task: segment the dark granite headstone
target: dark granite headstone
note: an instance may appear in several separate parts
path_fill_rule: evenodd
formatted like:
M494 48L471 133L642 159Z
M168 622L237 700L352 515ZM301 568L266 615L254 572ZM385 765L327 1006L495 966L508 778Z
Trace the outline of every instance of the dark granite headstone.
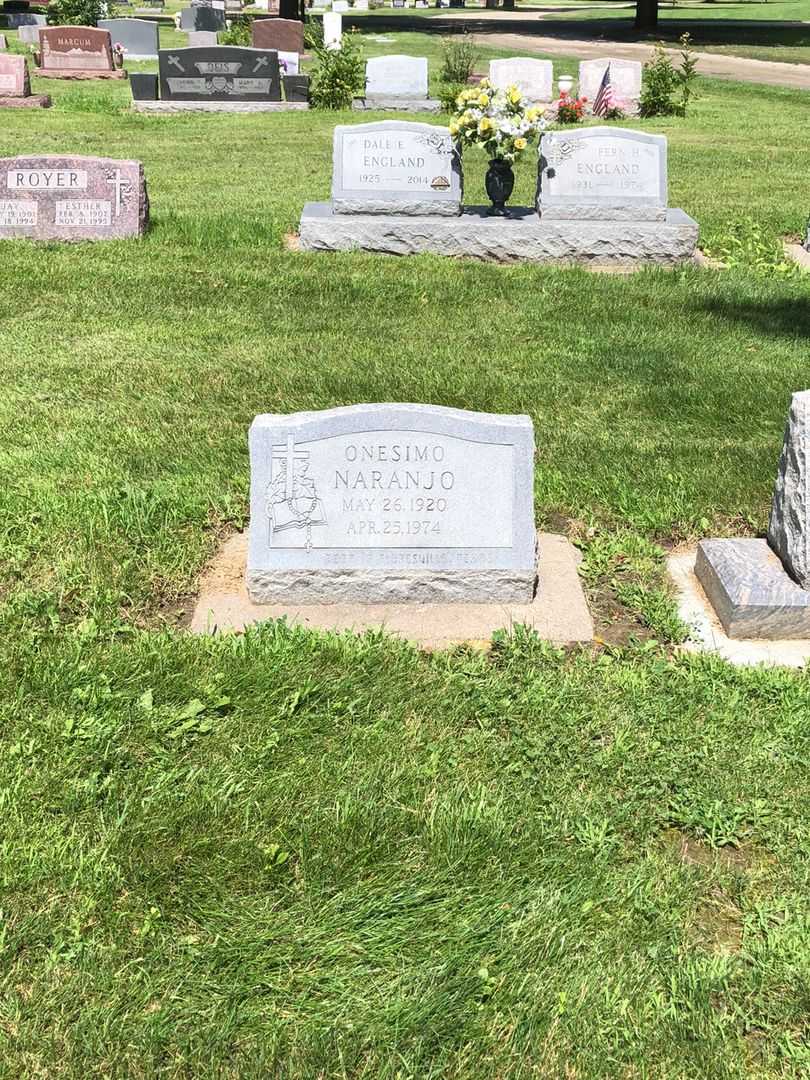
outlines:
M113 44L121 44L127 60L156 59L159 47L159 26L155 21L129 18L114 18L106 20L99 20L98 27L106 30L110 33Z
M143 168L139 161L91 157L33 156L0 159L0 238L26 237L43 240L90 240L119 238L141 235L146 229L149 207Z
M278 57L276 51L229 46L159 50L160 100L221 102L256 101L281 101L281 89Z
M209 7L195 6L181 10L180 30L185 31L219 31L225 29L225 16L224 11Z
M285 52L303 53L304 47L303 24L297 20L274 18L258 18L253 21L252 30L252 43L255 48L273 49Z

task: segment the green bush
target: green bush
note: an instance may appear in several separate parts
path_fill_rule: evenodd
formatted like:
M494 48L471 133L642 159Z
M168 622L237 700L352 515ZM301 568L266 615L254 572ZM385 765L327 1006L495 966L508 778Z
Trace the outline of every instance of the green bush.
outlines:
M237 16L227 21L231 23L229 28L219 34L219 43L224 45L251 47L252 43L252 20L242 16Z
M686 33L680 38L681 52L681 67L676 67L666 52L663 42L656 44L652 60L645 64L643 84L639 105L640 116L670 115L685 116L689 102L695 93L693 85L696 75L696 58L691 49L690 35Z
M454 112L456 107L456 100L461 92L467 87L463 84L448 82L440 85L438 89L438 96L444 111L449 112Z
M456 84L466 84L473 70L479 55L473 39L466 32L451 38L442 39L442 64L440 72L441 83Z
M322 41L311 47L315 57L315 66L312 72L310 84L310 107L321 109L350 109L354 97L363 94L365 89L365 66L358 37L354 34L343 34L340 49L327 49Z
M105 0L52 0L47 11L47 20L50 25L73 25L96 26L98 19L111 18L117 15L113 5Z

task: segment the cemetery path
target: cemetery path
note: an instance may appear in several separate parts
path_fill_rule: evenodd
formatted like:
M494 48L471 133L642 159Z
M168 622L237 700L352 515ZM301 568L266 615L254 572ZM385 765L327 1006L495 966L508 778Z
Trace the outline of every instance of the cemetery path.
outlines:
M601 39L573 39L516 33L477 34L475 38L485 44L501 47L507 46L521 51L555 55L576 56L581 59L599 58L609 55L622 59L649 60L652 50L651 44L617 42ZM698 70L701 75L740 81L810 90L810 65L768 61L701 52L696 52ZM680 55L677 49L667 49L668 53L676 58Z

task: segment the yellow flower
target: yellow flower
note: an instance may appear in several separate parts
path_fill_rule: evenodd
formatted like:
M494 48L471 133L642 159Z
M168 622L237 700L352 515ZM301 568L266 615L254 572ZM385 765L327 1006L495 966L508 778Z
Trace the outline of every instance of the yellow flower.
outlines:
M492 86L488 78L483 78L479 84L479 88L484 89L488 89Z
M514 140L514 146L516 150L520 151L524 150L527 146L527 141L525 138L519 137Z
M478 124L478 130L479 134L485 134L492 129L493 125L491 120L487 117L483 117Z
M451 121L449 125L449 131L452 136L456 136L459 131L459 125L455 121Z
M478 97L477 104L482 107L487 107L490 102L489 96L485 93L481 93Z
M526 118L529 122L533 122L538 119L540 114L540 110L536 107L530 107L526 112Z
M521 94L517 87L513 86L508 89L508 97L509 101L513 104L518 104L521 99Z

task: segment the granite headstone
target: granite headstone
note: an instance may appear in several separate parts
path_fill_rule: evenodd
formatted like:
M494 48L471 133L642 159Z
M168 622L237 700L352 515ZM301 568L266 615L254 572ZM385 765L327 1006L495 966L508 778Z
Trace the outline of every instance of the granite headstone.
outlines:
M180 30L185 31L210 31L217 32L225 29L225 12L209 7L195 6L180 10Z
M553 66L551 61L527 58L510 58L490 61L489 80L496 89L504 89L514 85L529 102L550 102L553 95Z
M148 201L143 166L137 161L75 156L33 156L0 159L0 238L28 237L40 240L95 240L139 236L145 231L148 221Z
M30 83L27 66L26 59L23 55L5 53L0 56L0 99L7 97L21 98L30 94Z
M606 69L610 64L610 83L617 96L633 108L637 107L642 85L642 64L638 61L608 58L581 61L579 67L578 95L587 97L592 104L601 85Z
M115 18L98 21L98 28L109 31L113 44L121 44L125 52L125 60L157 60L159 47L159 31L158 24L152 21L132 18Z
M623 129L595 127L571 131L556 131L543 135L540 142L539 183L537 208L543 218L660 221L667 217L667 142L664 136Z
M324 43L327 48L334 49L339 49L341 46L342 34L342 16L339 12L325 11L322 18Z
M38 23L34 25L27 25L21 26L18 30L18 40L22 43L30 45L39 46L39 34L41 27Z
M189 31L187 39L188 47L201 48L216 47L218 44L218 36L216 32L212 31Z
M247 102L281 101L281 89L278 59L276 51L232 46L219 46L212 48L188 48L160 50L159 57L160 95L163 101Z
M116 69L113 60L111 39L109 31L93 27L65 25L40 28L39 37L41 49L41 66L35 73L43 77L66 78L99 78L126 77L126 72Z
M463 186L460 156L447 128L407 121L390 120L354 125L339 125L334 128L333 155L332 210L340 214L457 215L461 213Z
M274 18L258 18L253 21L252 28L252 43L255 48L268 49L273 49L283 53L303 53L304 45L303 24L297 20Z
M427 405L385 404L355 406L310 413L257 416L250 429L251 519L246 584L255 603L427 602L530 602L536 579L536 535L533 514L533 429L530 417L487 414Z
M366 65L366 100L394 98L406 98L421 99L428 97L428 58L402 55L386 55L369 59Z

